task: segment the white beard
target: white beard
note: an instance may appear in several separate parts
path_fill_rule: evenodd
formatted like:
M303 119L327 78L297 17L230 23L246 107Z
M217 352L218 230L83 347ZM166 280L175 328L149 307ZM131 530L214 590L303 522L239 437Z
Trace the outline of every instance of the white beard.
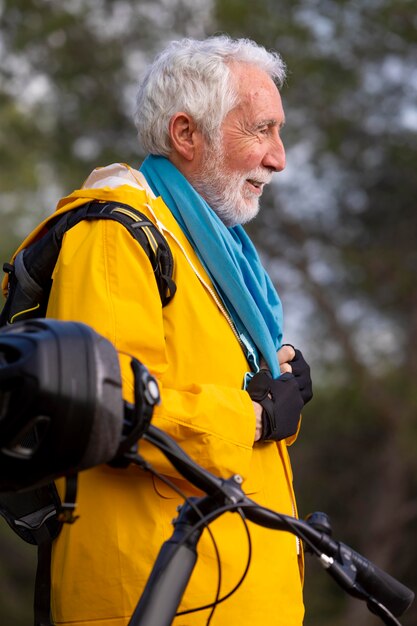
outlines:
M216 145L207 149L203 166L200 172L190 178L190 182L196 190L208 203L225 225L229 227L246 223L251 220L259 213L259 195L249 189L246 184L248 179L260 181L265 184L269 183L272 175L270 171L263 167L259 167L247 173L227 173L227 166L222 146Z

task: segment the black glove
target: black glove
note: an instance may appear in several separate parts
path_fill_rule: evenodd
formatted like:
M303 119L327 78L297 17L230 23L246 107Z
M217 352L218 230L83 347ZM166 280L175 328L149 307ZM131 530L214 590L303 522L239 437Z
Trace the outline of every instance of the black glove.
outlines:
M297 432L301 410L304 405L304 401L295 376L289 373L284 373L277 379L273 379L268 370L262 370L254 375L248 385L247 390L252 400L259 403L263 407L262 416L262 440L278 441L293 435Z
M292 369L292 373L294 376L298 385L304 404L310 401L313 397L312 382L310 374L310 367L304 358L300 350L294 348L294 346L290 346L295 350L295 357L290 363ZM283 344L287 346L292 344Z

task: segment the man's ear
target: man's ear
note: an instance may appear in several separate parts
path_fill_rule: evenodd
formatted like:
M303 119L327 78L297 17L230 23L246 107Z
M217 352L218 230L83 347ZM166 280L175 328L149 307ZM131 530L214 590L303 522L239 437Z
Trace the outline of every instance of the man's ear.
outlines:
M179 156L188 161L192 161L194 159L195 155L201 141L201 134L197 129L194 119L188 114L184 112L177 112L171 117L169 125L169 131L172 148Z

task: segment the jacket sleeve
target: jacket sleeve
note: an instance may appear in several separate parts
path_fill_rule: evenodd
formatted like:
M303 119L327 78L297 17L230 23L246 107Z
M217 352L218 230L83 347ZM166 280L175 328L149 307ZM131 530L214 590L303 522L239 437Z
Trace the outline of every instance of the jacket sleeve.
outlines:
M162 306L150 262L145 253L124 227L112 221L101 220L93 222L82 222L65 234L60 255L54 271L52 288L48 309L48 317L75 320L89 324L113 343L119 352L122 372L124 398L132 400L132 378L129 355L133 355L145 364L159 380L162 402L154 411L153 423L173 437L197 462L218 475L226 477L236 472L247 478L252 459L255 424L255 415L249 395L239 388L209 384L191 384L183 388L171 388L163 385L167 364L166 348ZM142 442L141 451L157 470L168 475L177 476L175 471L159 451Z

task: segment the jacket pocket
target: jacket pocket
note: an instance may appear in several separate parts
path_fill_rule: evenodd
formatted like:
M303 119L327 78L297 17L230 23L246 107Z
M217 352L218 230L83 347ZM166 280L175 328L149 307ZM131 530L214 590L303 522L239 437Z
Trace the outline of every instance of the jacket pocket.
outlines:
M155 491L161 497L167 499L181 498L175 489L176 488L180 490L184 493L186 497L204 495L201 491L185 480L170 477L169 480L175 486L173 487L167 484L162 480L154 476L152 478ZM251 461L249 474L247 478L243 480L242 488L245 494L249 496L257 493L261 491L264 483L263 468L259 453L260 451L253 452ZM226 475L222 478L228 478ZM266 445L272 445L269 443Z

